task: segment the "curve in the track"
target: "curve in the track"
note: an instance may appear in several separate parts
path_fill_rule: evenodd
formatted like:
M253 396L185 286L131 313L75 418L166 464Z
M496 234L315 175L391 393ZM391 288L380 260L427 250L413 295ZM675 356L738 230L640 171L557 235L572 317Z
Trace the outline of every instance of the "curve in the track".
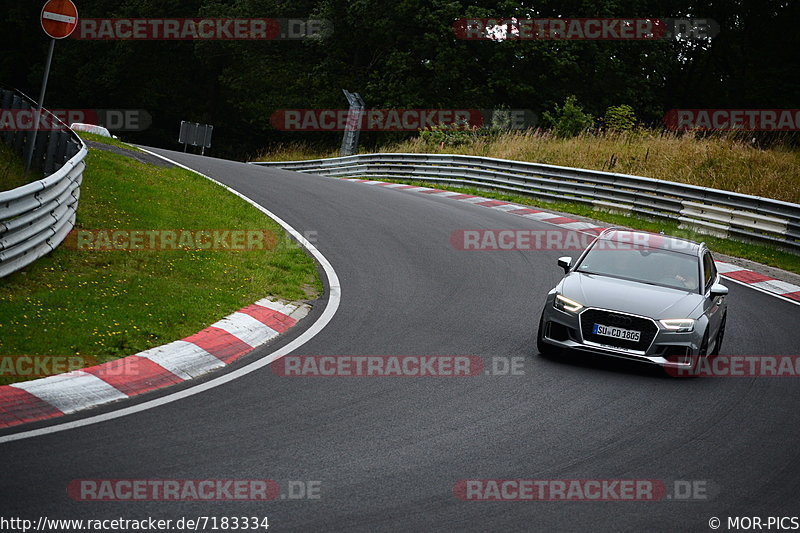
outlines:
M196 395L116 420L2 445L6 464L0 485L2 515L80 517L223 515L268 515L275 530L482 530L613 531L633 529L707 531L710 516L793 514L800 485L800 418L798 381L791 379L721 379L675 380L620 363L592 358L553 360L536 356L535 333L545 293L560 279L556 252L461 252L450 247L450 233L460 229L547 229L540 223L457 202L332 179L158 150L162 153L237 190L280 217L299 232L317 231L317 247L337 271L344 297L330 324L293 355L476 355L491 366L493 358L522 357L524 375L457 378L290 378L277 376L268 366ZM320 480L322 496L316 500L256 502L75 502L64 493L70 480L86 478ZM645 479L706 481L711 497L706 501L614 502L464 502L453 495L457 481L477 478L596 479ZM730 286L727 347L730 354L795 355L799 344L798 307L742 286Z

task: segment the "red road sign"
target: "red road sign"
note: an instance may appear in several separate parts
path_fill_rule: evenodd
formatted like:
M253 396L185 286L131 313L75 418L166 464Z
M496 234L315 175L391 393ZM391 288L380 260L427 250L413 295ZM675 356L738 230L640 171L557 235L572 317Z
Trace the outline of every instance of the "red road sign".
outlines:
M76 29L78 22L78 15L76 5L70 0L48 0L43 8L41 15L41 24L45 32L53 39L62 39L68 37Z

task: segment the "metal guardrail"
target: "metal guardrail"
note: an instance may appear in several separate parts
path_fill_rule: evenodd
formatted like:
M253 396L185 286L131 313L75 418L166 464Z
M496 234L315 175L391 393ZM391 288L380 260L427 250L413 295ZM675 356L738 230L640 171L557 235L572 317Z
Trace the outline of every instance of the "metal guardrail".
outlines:
M39 180L5 192L0 192L0 278L13 273L53 250L60 245L74 226L87 150L81 138L47 110L41 110L46 123L56 126L38 132L33 153L33 168L45 177ZM4 110L35 110L38 106L34 101L18 91L0 88L0 101ZM17 153L23 155L33 139L33 131L2 131L0 139Z
M545 201L577 202L601 209L677 221L681 227L725 238L770 244L800 254L800 205L772 199L630 175L475 156L438 154L378 153L317 160L280 162L256 162L252 164L335 177L355 177L369 179L406 179L478 188L532 196Z

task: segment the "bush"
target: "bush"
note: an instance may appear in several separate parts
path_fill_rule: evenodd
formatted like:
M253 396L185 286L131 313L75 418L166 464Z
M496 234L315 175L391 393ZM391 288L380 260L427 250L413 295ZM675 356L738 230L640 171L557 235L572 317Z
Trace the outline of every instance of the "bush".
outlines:
M420 137L426 144L435 145L456 146L467 144L475 140L476 134L474 129L470 129L468 125L458 124L452 124L450 125L442 125L434 126L423 129L419 132Z
M631 106L622 104L624 105L612 106L607 109L605 114L604 121L605 129L613 131L629 131L634 129L637 120L634 110Z
M511 129L511 110L506 106L501 106L492 111L490 124L484 124L484 128L488 128L494 132L503 132Z
M554 134L559 137L574 137L592 127L594 122L592 115L584 112L582 108L577 102L577 98L573 95L567 97L563 105L561 106L556 105L553 113L547 112L543 113L543 118L546 125L552 128Z

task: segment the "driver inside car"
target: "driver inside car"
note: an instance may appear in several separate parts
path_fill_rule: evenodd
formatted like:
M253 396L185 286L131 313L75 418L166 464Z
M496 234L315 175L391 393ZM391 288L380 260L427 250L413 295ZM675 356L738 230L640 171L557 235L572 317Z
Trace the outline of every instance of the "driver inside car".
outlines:
M698 275L693 272L694 266L691 262L682 260L675 260L675 258L666 256L660 259L663 275L661 279L662 283L678 288L684 288L689 291L696 291L698 287L697 282Z

